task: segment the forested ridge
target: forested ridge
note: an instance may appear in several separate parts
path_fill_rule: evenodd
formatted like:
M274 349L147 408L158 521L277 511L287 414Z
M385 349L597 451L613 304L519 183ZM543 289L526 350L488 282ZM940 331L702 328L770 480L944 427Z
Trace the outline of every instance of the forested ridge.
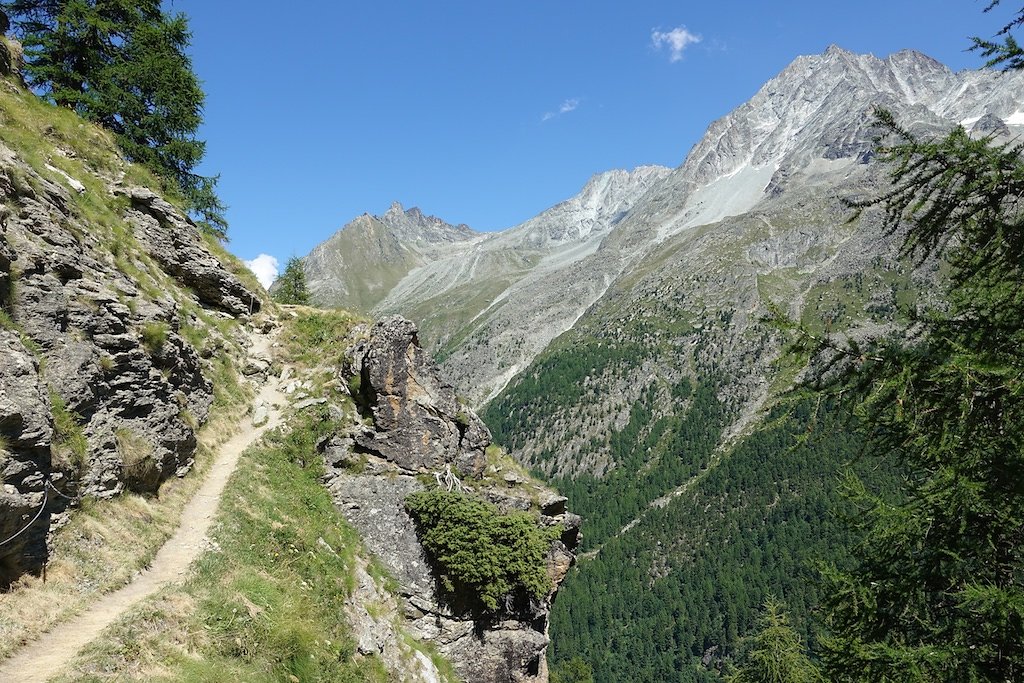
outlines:
M606 478L584 476L555 480L585 521L585 549L597 552L585 557L563 586L552 612L552 662L556 671L576 657L586 661L596 681L716 681L723 657L733 656L755 623L768 595L783 597L797 629L813 642L810 615L821 596L816 567L821 558L844 559L853 537L842 516L847 508L839 485L849 462L873 484L884 487L892 472L862 458L864 441L848 427L851 418L807 395L781 402L766 418L767 426L728 449L714 468L706 469L721 436L725 415L709 382L693 390L686 379L675 390L689 398L683 413L650 420L651 390L634 406L628 426L610 436L612 447L623 458ZM662 508L650 502L690 481L692 485ZM621 534L622 527L638 518L642 521Z

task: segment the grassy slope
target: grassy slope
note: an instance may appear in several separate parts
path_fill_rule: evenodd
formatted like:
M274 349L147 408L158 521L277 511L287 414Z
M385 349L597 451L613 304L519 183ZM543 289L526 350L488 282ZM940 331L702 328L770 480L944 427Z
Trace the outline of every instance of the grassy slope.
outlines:
M369 312L414 268L420 264L421 260L414 251L403 246L382 223L371 217L360 217L330 238L324 247L329 254L341 256L327 259L332 262L338 260L344 264L343 275L346 293L313 290L313 297L319 305Z
M278 681L282 680L387 681L387 673L376 659L359 659L341 606L352 587L352 567L359 540L355 532L341 521L319 479L323 470L314 455L316 438L333 426L322 414L312 411L300 417L288 435L274 434L264 446L247 450L226 490L212 541L214 550L202 556L183 586L169 588L122 620L87 651L61 681L137 680L196 681Z

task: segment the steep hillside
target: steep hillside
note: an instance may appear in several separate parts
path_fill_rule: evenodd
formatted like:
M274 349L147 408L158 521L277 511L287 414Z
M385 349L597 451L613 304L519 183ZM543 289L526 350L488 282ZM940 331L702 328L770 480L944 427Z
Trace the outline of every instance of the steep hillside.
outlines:
M294 680L444 682L546 681L547 616L556 590L572 563L580 519L565 510L565 499L529 478L490 442L489 433L471 410L459 404L415 339L415 327L407 320L392 317L371 326L345 312L285 309L281 323L270 321L267 349L253 363L265 364L267 402L254 406L252 431L268 430L265 438L240 454L199 560L180 577L125 613L78 656L67 658L56 680ZM0 664L0 677L33 670L23 654ZM60 651L59 631L40 642ZM434 504L449 511L441 520L430 518Z
M846 461L857 456L858 441L844 433L845 425L811 403L781 406L768 416L762 412L795 376L798 368L779 361L780 335L765 319L768 301L778 302L813 327L840 330L885 324L935 276L927 270L910 271L892 259L891 246L870 220L854 226L843 221L848 212L834 194L826 203L819 192L792 190L763 211L684 232L666 241L662 251L642 261L481 413L500 442L531 467L546 474L587 521L580 569L571 575L551 619L556 663L582 655L594 668L596 680L693 681L710 674L752 626L759 606L769 593L785 596L801 626L817 596L810 566L817 557L841 558L846 537L841 526L823 514L839 505L837 481ZM808 444L800 440L820 428L825 433Z
M311 296L318 305L369 313L412 271L438 260L457 257L465 252L482 237L465 225L452 226L435 217L424 215L417 207L406 211L396 201L384 215L377 217L365 214L352 221L304 258L303 264Z
M47 534L70 503L85 497L110 497L126 491L154 493L167 478L184 475L192 465L197 444L196 431L207 419L218 394L212 380L230 366L241 342L233 319L260 311L259 287L236 261L233 272L223 264L221 246L206 239L180 210L146 187L157 185L146 173L121 161L107 133L83 123L69 112L52 109L13 83L0 83L0 202L0 335L5 361L0 369L0 441L4 489L0 494L0 538L17 537L0 547L0 583L6 586L26 572L38 572L47 558Z

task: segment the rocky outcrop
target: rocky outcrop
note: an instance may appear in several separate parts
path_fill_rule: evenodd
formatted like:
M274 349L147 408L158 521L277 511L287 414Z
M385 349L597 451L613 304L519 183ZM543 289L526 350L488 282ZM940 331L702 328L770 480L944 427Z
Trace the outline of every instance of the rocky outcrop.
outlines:
M357 650L360 655L378 657L393 677L406 683L440 683L446 679L428 655L414 647L415 640L401 637L396 631L396 625L402 621L399 599L368 571L369 562L364 558L356 556L354 571L354 588L345 605L345 612L357 641Z
M131 199L132 207L125 216L135 231L135 236L143 247L167 273L194 292L203 305L223 310L233 315L251 314L260 311L260 300L232 274L226 270L217 258L204 246L198 229L192 221L157 194L145 188L134 187L123 191Z
M92 223L77 200L87 186L49 164L37 169L0 144L0 347L4 361L0 370L0 542L25 528L15 539L0 546L0 587L26 572L38 571L47 557L46 541L50 518L84 495L108 497L129 490L152 494L166 478L187 473L193 462L197 426L206 421L213 399L212 385L204 375L204 361L183 335L184 326L210 338L221 334L197 318L204 307L238 315L258 308L258 300L209 252L191 221L150 190L130 189L131 204L118 225ZM109 208L118 212L111 194ZM86 197L95 203L107 197Z
M7 585L18 576L39 566L45 559L46 532L52 507L48 509L46 483L43 473L50 471L50 448L52 437L49 400L39 375L39 361L26 349L16 332L0 329L0 404L0 474L3 478L3 488L0 492L0 540L13 539L0 548L0 586ZM28 524L38 514L42 517L34 524Z
M409 472L438 471L447 463L454 464L460 473L478 478L483 472L485 450L490 441L487 429L473 411L460 405L452 386L442 381L435 370L433 361L420 347L415 324L398 316L392 316L375 325L371 337L358 343L350 352L351 366L346 372L357 378L353 385L353 396L362 413L372 418L374 428L354 435L358 447L383 458Z
M11 78L11 77L20 79L20 76L24 61L24 50L21 43L2 34L0 37L0 76ZM0 33L6 33L7 29L4 27Z
M348 364L339 378L348 385L363 418L347 433L334 435L320 443L328 472L326 482L343 514L361 533L367 546L397 580L401 593L403 629L415 638L433 643L453 664L460 676L471 683L542 682L547 680L546 659L548 611L558 586L573 562L581 519L565 510L565 499L513 471L503 471L484 457L491 435L473 412L458 401L451 386L439 378L437 367L419 346L416 327L409 321L394 315L379 322L348 350ZM464 487L468 494L493 502L502 510L534 510L539 524L562 526L562 538L553 542L546 560L552 588L545 600L518 611L471 615L453 607L418 539L413 521L405 511L404 500L410 493L441 485Z

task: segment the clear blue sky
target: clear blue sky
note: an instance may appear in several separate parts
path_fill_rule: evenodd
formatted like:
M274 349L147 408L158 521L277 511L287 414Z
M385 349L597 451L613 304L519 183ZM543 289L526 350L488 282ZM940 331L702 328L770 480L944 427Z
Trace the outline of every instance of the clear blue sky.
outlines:
M508 228L575 194L592 174L646 164L679 165L710 123L747 99L796 56L821 52L830 44L883 56L906 47L920 50L956 69L978 66L978 56L964 52L969 34L992 35L1019 2L982 15L987 0L897 0L760 2L576 0L348 2L309 0L288 4L258 0L172 0L167 6L191 17L193 62L208 94L202 135L208 144L203 173L221 173L220 194L229 206L230 250L247 260L265 252L283 261L291 255L303 255L359 213L383 213L394 200L481 231ZM673 38L686 47L673 53Z

